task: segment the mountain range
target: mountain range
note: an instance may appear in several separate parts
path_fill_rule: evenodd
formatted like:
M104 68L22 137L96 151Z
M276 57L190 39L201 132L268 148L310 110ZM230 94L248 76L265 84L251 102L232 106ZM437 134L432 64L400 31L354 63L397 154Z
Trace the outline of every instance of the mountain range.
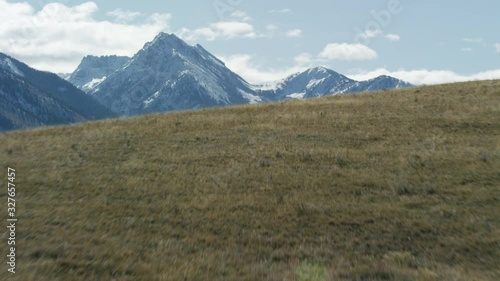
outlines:
M64 76L67 82L54 74L34 70L12 58L5 55L0 56L0 66L2 83L0 87L1 98L9 101L2 104L0 120L4 130L37 126L47 124L60 124L120 116L133 116L161 112L276 101L317 97L396 88L412 87L409 83L387 76L382 76L366 81L356 81L325 67L317 67L295 74L275 83L263 85L252 85L228 68L223 62L199 45L191 46L173 34L160 33L153 41L145 44L143 48L132 57L116 56L85 56L74 72ZM29 103L25 101L32 97ZM4 86L11 85L9 89Z
M160 33L152 42L146 43L142 49L131 58L111 56L97 57L86 56L68 80L97 99L103 104L121 116L128 116L175 110L195 109L205 107L221 106L318 97L330 95L398 88L411 87L409 83L387 76L381 76L368 81L356 81L327 68L321 67L312 68L300 73L294 74L276 83L264 85L252 85L226 67L224 63L199 45L190 46L173 34Z

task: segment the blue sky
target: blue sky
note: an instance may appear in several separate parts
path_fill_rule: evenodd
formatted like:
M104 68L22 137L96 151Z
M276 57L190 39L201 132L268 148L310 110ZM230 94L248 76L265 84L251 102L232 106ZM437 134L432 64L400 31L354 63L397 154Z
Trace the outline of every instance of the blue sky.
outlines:
M430 84L481 79L500 79L500 16L500 1L492 0L476 1L422 0L294 1L224 0L144 1L31 1L0 0L0 51L13 56L37 68L61 73L73 71L84 55L108 55L115 54L131 56L161 31L176 34L191 44L199 43L223 60L234 71L253 83L272 81L314 66L325 66L356 79L367 79L382 74L389 74L416 84Z

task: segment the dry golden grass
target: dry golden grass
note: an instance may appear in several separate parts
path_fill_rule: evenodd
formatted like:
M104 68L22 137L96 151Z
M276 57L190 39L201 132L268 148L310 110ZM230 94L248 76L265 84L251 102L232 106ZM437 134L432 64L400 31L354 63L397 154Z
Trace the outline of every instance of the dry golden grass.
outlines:
M486 81L290 102L167 114L13 133L0 135L0 163L6 175L7 167L16 168L18 189L17 274L10 277L5 270L0 274L14 280L270 280L500 280L500 149L500 81ZM2 238L0 253L6 253L6 242ZM8 200L1 191L2 207Z

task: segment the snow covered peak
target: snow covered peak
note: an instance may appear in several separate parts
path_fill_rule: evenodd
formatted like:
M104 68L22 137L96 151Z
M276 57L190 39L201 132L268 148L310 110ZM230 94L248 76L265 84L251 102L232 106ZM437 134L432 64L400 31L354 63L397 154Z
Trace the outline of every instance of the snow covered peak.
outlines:
M307 72L309 74L318 74L322 73L324 74L329 72L333 70L331 70L326 68L327 67L320 66L318 67L316 67L308 69Z
M392 77L386 76L381 76L368 81L363 81L359 82L351 79L328 68L320 66L308 69L306 71L294 74L282 80L275 84L268 84L254 87L259 92L264 96L277 100L288 99L299 99L317 97L328 95L353 93L354 92L376 91L386 89L411 87L410 84Z
M309 77L324 78L331 76L339 77L342 76L342 75L332 70L322 66L317 67L311 68L300 74L300 75L304 75Z
M169 34L162 32L156 36L154 40L145 44L142 50L146 50L150 48L154 48L156 49L161 48L174 49L191 47L181 39L174 34Z
M174 34L173 33L169 34L164 32L160 32L155 38L153 41L153 42L159 40L165 40L178 41L182 41L182 39L181 39Z
M298 72L291 75L283 79L276 81L260 85L253 86L254 89L258 91L264 92L268 91L285 92L287 93L292 92L295 94L299 93L303 96L305 92L314 88L320 84L330 81L335 80L342 80L351 81L347 78L334 71L322 66L311 68L302 72Z
M125 65L102 80L89 80L94 87L89 93L121 115L128 116L148 113L216 106L240 104L251 102L257 102L261 100L243 79L226 67L223 62L207 51L200 45L191 46L173 34L160 33L150 42L146 43L142 49Z
M341 91L354 82L356 82L330 69L321 66L319 67L311 68L301 72L293 74L275 84L268 84L260 86L257 90L261 92L263 95L271 97L278 100L287 99L299 99L311 97L316 97Z

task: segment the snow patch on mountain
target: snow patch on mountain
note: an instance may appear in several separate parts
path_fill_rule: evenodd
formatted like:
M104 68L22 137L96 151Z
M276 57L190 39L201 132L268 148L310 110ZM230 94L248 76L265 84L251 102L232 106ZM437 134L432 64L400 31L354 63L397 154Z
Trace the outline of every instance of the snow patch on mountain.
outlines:
M105 80L106 80L107 76L105 76L101 78L97 78L91 79L93 80L89 82L82 87L82 90L87 91L91 90L97 86Z
M160 92L158 91L153 94L153 95L143 102L146 107L150 104L155 100L157 99L160 94Z
M276 90L279 84L283 82L283 80L277 80L279 81L275 81L263 84L254 85L250 85L250 87L252 90L259 91L269 91Z
M255 104L262 103L263 101L262 97L260 97L260 96L245 92L241 90L240 91L240 92L244 98L248 100L249 104Z
M311 80L308 84L306 88L309 89L311 89L317 86L321 83L325 81L326 78L321 78L323 79L311 79Z
M24 77L24 73L17 68L10 58L6 57L2 58L4 59L0 59L0 67L10 72L19 76Z
M295 93L287 95L286 97L290 99L297 99L299 100L304 99L306 93L304 92L302 93Z

